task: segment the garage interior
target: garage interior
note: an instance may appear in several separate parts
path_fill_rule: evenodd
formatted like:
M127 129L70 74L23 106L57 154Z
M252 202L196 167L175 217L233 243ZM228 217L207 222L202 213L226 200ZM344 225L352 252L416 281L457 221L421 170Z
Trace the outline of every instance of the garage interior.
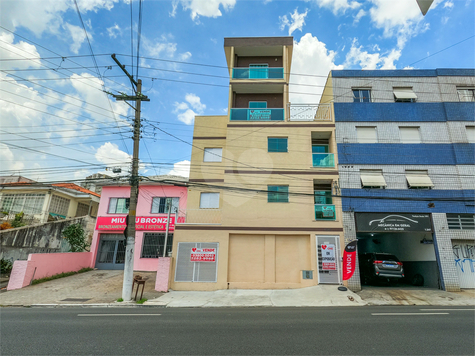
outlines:
M434 288L441 289L439 274L439 270L434 247L433 237L431 232L376 232L372 233L364 232L357 232L358 243L357 248L359 254L373 252L394 254L403 264L405 277L397 283L400 285L414 285L415 276L419 274L423 277L423 287ZM363 282L363 275L361 277Z

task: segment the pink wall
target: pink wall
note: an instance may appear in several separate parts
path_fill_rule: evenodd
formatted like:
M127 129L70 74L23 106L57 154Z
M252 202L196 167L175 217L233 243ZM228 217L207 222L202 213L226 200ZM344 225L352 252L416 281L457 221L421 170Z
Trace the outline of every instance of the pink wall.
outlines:
M179 217L185 215L187 200L187 188L174 186L162 185L141 185L139 189L139 195L136 216L147 216L154 217L167 216L167 214L151 214L152 200L153 197L179 197ZM98 216L123 216L126 214L107 214L110 198L125 198L130 197L130 188L125 186L104 186L102 190L98 213ZM142 250L144 231L137 231L136 234L134 258L134 270L141 271L157 271L158 265L158 259L154 258L140 258ZM93 266L96 261L100 234L113 233L117 234L117 231L102 231L95 230L93 237L91 248L93 255Z
M7 290L18 289L29 285L33 279L39 279L61 273L68 272L78 271L83 268L92 267L92 252L78 252L76 253L61 253L39 254L30 254L27 261L15 261L13 267Z
M158 259L158 269L156 279L155 290L161 292L168 292L169 281L170 279L171 257L162 257Z

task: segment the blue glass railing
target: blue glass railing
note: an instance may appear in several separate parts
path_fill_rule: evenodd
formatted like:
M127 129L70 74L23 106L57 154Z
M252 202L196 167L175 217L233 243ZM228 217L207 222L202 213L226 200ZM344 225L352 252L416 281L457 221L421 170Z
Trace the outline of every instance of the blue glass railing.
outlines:
M313 153L312 156L313 163L313 167L335 167L334 154L332 153Z
M259 68L233 68L232 78L235 79L284 79L284 69L276 67L261 67Z
M315 220L336 220L335 205L321 204L320 204L315 204Z
M284 109L258 109L236 108L232 108L230 114L230 120L233 121L284 121Z

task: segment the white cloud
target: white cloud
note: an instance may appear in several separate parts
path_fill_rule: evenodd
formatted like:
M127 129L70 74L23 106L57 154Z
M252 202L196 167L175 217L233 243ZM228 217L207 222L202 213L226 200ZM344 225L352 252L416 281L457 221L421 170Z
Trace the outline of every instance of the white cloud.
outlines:
M2 171L11 171L16 170L20 171L24 168L24 164L20 161L16 160L14 155L8 146L2 143L0 143L0 162L2 162L1 167L2 165ZM9 172L13 174L15 172Z
M2 64L2 69L17 69L36 68L41 66L40 56L35 46L22 41L17 42L19 43L14 44L14 35L10 33L0 32L0 43L2 44L0 48L0 58L6 60L10 59L13 61L4 61ZM25 56L29 58L34 58L31 60L16 60L19 59L24 59Z
M97 12L98 10L103 8L110 11L114 6L114 3L116 3L120 0L78 0L78 6L81 12L86 11L92 11Z
M181 61L185 61L189 59L190 57L191 59L192 54L190 52L186 52L179 55L179 60Z
M130 164L132 156L123 151L120 150L116 144L110 142L106 142L96 150L95 157L98 161L110 167L117 167L115 166L124 167L128 167Z
M149 56L158 57L165 57L172 58L176 52L177 44L169 41L166 35L162 35L159 39L153 41L146 37L147 36L142 35L141 38L144 50Z
M77 54L83 42L86 41L86 35L84 31L81 27L73 25L66 23L64 26L69 32L71 36L72 40L72 42L70 46L70 50L74 53ZM92 37L90 33L88 33L89 40L92 41Z
M298 14L298 8L294 9L294 13L290 14L291 20L289 21L286 15L279 17L280 23L281 23L280 27L281 31L285 29L285 27L289 27L288 31L288 35L291 36L294 31L297 30L302 31L303 24L304 26L305 24L305 17L307 16L308 10L307 10L303 13Z
M450 9L454 7L454 5L453 1L447 1L445 2L443 7L446 8L450 8Z
M293 103L312 103L319 102L321 94L327 78L329 71L333 69L343 69L343 66L334 64L336 52L327 49L325 43L319 41L317 37L307 32L300 40L300 42L294 41L292 64L292 73L290 81L290 101ZM313 95L297 94L299 93L311 93ZM306 74L302 76L296 74Z
M219 10L221 5L225 11L231 10L234 6L237 0L178 0L174 0L172 4L173 8L171 15L173 17L176 12L176 7L178 3L181 3L184 9L191 11L191 16L192 20L197 20L199 16L210 17L216 18L222 16L222 12Z
M195 115L202 115L205 109L206 109L206 105L201 103L201 99L193 93L188 93L185 97L186 102L180 102L182 103L175 102L175 108L173 112L177 115L178 120L185 123L185 124L189 125L193 124Z
M354 22L352 23L357 24L360 20L361 18L367 14L367 12L362 9L360 9L356 16L355 15Z
M363 69L396 69L394 62L400 58L401 54L401 50L397 49L393 49L386 55L382 55L379 53L369 53L368 51L364 51L362 46L358 46L356 39L354 39L350 50L347 54L345 63L345 67L350 67L355 65L359 65Z
M182 161L181 161L174 164L174 168L167 174L172 175L176 175L186 177L188 178L189 177L190 169L190 161L186 160Z
M441 23L444 25L448 22L450 18L445 16L441 18Z
M107 29L107 30L109 37L114 38L116 38L120 33L121 35L121 29L118 24L115 24L115 25L108 28Z
M320 8L321 7L322 7L330 9L335 15L339 13L340 12L344 13L345 11L349 9L353 10L359 8L362 4L356 1L340 0L314 0Z

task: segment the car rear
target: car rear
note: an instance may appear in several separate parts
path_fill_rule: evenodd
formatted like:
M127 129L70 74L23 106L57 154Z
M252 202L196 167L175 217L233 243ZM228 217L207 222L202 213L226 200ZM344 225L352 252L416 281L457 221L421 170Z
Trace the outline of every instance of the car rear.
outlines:
M389 254L381 254L375 253L373 261L374 271L376 276L388 278L403 278L404 276L403 264L398 260L396 256Z

